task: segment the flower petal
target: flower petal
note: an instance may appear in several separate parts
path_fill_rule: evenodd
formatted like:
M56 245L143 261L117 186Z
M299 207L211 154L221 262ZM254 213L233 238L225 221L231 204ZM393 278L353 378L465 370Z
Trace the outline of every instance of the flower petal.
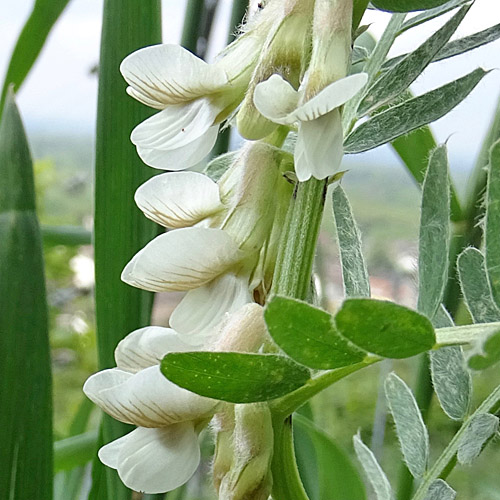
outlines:
M209 282L241 259L241 254L237 245L227 233L219 229L193 227L177 229L157 237L133 257L122 272L122 280L131 285L151 291L184 291L201 286Z
M167 44L147 47L134 52L124 59L119 69L130 86L128 90L129 94L144 104L161 109L168 105L184 102L219 91L228 81L225 71L221 68L206 63L179 45Z
M189 291L173 312L170 318L170 326L181 335L184 341L196 345L206 343L214 333L215 329L228 313L232 313L253 300L249 290L248 278L236 276L232 274L223 274L221 277L202 287Z
M343 133L339 109L334 109L333 111L314 120L300 123L295 150L295 168L298 180L302 182L307 180L312 176L318 179L323 179L333 174L338 171L343 155Z
M220 108L211 104L207 98L201 98L187 104L181 104L169 106L141 123L132 131L131 140L136 146L147 149L157 149L166 150L177 149L190 143L202 136L214 123L215 118L220 113Z
M175 171L185 169L195 165L208 155L215 143L218 135L219 124L210 127L203 135L184 146L170 150L154 149L145 148L138 146L137 149L138 154L144 163L152 167L165 170L171 170Z
M336 81L327 86L319 93L297 109L293 114L295 120L302 121L307 121L314 120L326 114L336 108L344 104L353 97L365 86L368 77L366 73L358 73L346 77Z
M93 375L87 380L84 386L84 392L93 402L114 418L119 421L145 427L159 427L185 421L210 417L219 401L203 397L179 387L165 378L160 371L159 364L144 369L135 374L127 373L128 378L120 381L115 372L125 373L117 369L104 370Z
M193 347L183 342L175 331L169 328L150 326L133 331L127 335L118 345L115 351L115 358L118 369L134 373L148 367L158 365L163 357L170 352L179 352L192 351Z
M298 92L285 80L279 74L273 74L269 79L258 84L255 89L253 98L256 108L263 116L276 123L287 125L293 124L296 120L292 113L294 112L298 104L299 96Z
M148 218L168 228L176 228L194 225L221 209L222 205L220 198L218 185L207 176L196 172L176 172L155 176L140 186L135 194L135 202Z
M153 494L174 490L189 480L198 467L200 459L200 451L197 434L192 423L181 423L158 429L151 429L139 428L100 449L99 457L104 464L118 470L118 474L125 485L133 490Z

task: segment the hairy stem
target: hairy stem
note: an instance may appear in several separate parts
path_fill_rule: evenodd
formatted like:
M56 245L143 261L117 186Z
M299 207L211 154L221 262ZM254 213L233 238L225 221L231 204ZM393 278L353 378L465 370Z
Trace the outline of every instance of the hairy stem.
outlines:
M453 464L453 460L458 448L459 442L466 431L472 420L476 415L489 412L495 409L500 399L500 386L498 386L483 402L471 416L467 419L446 448L436 461L432 467L425 476L414 495L413 500L425 500L427 492L432 482L442 476L444 472L449 473Z

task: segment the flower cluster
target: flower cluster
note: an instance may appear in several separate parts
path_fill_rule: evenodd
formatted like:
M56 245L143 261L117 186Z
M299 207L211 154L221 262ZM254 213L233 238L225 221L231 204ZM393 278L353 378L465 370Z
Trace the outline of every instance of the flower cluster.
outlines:
M346 76L351 45L349 0L271 0L244 25L241 36L221 53L213 64L208 64L176 45L160 45L144 48L128 56L120 66L131 96L160 112L135 127L131 139L144 163L170 172L155 176L136 190L135 202L147 217L167 229L136 254L122 272L123 282L153 292L184 291L185 295L169 319L170 328L148 327L132 332L119 344L115 352L117 367L91 376L84 386L85 394L115 419L138 426L136 430L100 449L99 458L107 465L117 470L124 483L132 489L153 493L172 490L189 479L199 464L198 433L214 417L227 423L218 430L214 476L221 499L267 498L272 481L269 470L272 453L272 431L268 405L231 406L185 391L163 377L158 364L168 352L202 350L256 352L267 346L262 308L271 287L278 248L288 206L294 187L283 175L294 167L297 181L328 178L338 170L343 153L341 107L366 84L366 74ZM234 117L241 135L248 139L218 181L198 172L182 171L199 163L212 149L222 123ZM297 132L294 157L280 148L291 129Z

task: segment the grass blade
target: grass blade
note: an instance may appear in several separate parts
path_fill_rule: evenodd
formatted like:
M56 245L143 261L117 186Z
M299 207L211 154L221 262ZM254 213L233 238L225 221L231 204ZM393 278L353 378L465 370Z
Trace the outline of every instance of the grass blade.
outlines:
M152 172L139 159L129 138L132 128L150 115L150 110L126 95L126 84L119 72L119 65L123 58L140 47L161 42L161 21L159 0L140 2L132 0L106 0L104 5L100 65L96 148L95 213L96 316L99 364L100 370L114 366L113 352L118 342L131 331L149 323L153 295L131 287L120 281L121 270L134 254L158 233L157 226L145 218L135 205L133 198L136 188L151 176ZM130 498L130 491L124 487L115 471L105 468L106 485L95 485L90 498L121 500ZM105 443L113 440L127 432L129 427L105 416L103 420L102 436ZM94 470L94 477L104 477Z
M2 403L0 414L0 490L6 499L50 500L52 496L52 427L51 368L49 346L47 309L41 237L35 206L35 195L32 162L24 129L12 93L7 95L0 131L0 234L0 349L3 358L0 364L0 399Z
M61 14L70 1L68 0L36 0L35 4L31 13L21 32L16 44L10 60L5 79L0 102L0 111L3 107L9 86L13 84L15 92L19 89L44 46L46 40L51 30Z

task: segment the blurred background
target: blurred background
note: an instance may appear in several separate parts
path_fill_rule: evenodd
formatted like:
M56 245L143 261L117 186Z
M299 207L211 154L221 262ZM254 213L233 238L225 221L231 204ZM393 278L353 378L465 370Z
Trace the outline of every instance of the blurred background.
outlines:
M73 0L58 21L34 67L18 95L18 104L25 123L35 162L38 213L43 226L72 225L92 230L93 163L102 0ZM367 154L346 157L343 166L348 172L342 180L360 227L374 296L387 298L409 306L415 306L419 190L390 147L385 146ZM51 342L54 383L55 439L65 437L72 419L82 399L81 388L85 379L96 370L96 356L93 293L93 256L91 243L83 238L80 246L54 245L48 236L45 241L46 272L51 321ZM459 192L463 192L496 107L500 92L500 72L492 71L466 100L448 115L431 126L439 142L448 141L452 174ZM387 372L394 367L381 364L341 382L312 403L317 422L337 439L339 444L351 454L351 437L359 428L371 436L377 398L379 372ZM461 56L431 65L411 88L419 94L443 84L480 66L490 70L500 67L500 40ZM500 499L498 476L500 460L498 443L493 443L471 469L457 468L451 479L463 498L479 500ZM342 282L331 212L328 206L318 249L317 267L325 307L333 310L342 298ZM0 72L4 73L18 35L32 7L32 0L4 1L0 34ZM231 9L230 0L207 0L213 9L212 27L200 50L210 59L225 45ZM477 0L453 38L460 38L500 22L500 6L492 0ZM163 39L165 43L179 43L186 1L163 0ZM413 49L437 29L450 16L444 16L400 36L390 55L398 55ZM435 455L447 443L455 429L436 404L431 407L434 433L431 438ZM391 479L397 476L399 457L394 435L388 426L386 442L391 443L383 452L379 442L372 443ZM153 324L166 325L171 311L180 297L175 294L156 294ZM390 16L370 11L361 24L370 24L369 32L376 37L382 32ZM490 388L489 375L486 371L476 382L476 398L482 398ZM410 361L396 365L399 372L411 384L415 364ZM192 498L206 498L206 490L192 483ZM236 147L239 139L234 135L231 144Z

